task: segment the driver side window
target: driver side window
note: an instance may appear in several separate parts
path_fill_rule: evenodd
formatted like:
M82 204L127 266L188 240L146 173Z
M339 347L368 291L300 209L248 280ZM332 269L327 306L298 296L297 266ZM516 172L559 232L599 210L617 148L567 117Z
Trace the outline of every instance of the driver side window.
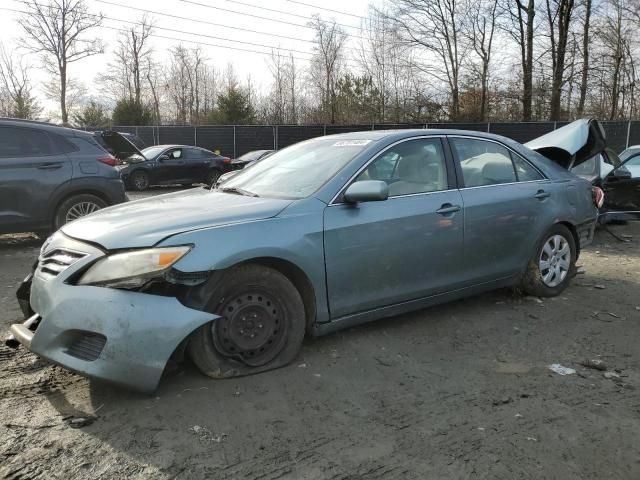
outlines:
M180 149L174 149L168 153L170 159L178 159L182 157L182 150Z
M384 181L389 185L389 197L446 190L448 186L446 171L445 158L440 138L410 140L391 147L370 164L355 180L377 180Z

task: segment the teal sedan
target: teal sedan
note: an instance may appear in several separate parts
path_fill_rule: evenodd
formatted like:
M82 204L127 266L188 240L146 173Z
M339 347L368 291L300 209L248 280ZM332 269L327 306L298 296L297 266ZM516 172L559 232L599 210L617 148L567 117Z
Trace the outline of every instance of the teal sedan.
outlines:
M204 374L217 378L251 374L287 365L298 356L304 336L321 334L515 284L533 296L556 296L569 285L580 250L592 240L600 192L567 170L604 149L604 135L596 122L584 120L554 132L553 145L541 140L538 152L506 138L478 132L449 130L371 131L321 137L288 147L232 177L217 189L203 188L154 197L109 208L67 224L44 243L35 268L19 291L27 321L12 325L13 340L45 358L80 373L148 392L156 388L168 358L189 355Z

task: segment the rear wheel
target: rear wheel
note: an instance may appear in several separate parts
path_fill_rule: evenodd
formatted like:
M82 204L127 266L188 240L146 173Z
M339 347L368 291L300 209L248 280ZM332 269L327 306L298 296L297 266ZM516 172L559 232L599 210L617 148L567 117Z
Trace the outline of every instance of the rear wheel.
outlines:
M196 366L205 374L214 378L225 378L252 374L280 367L290 363L300 351L305 331L305 310L300 294L291 282L278 271L257 265L244 265L234 269L225 276L214 289L207 303L207 310L223 317L204 326L194 333L189 343L188 351Z
M574 238L568 228L562 225L555 225L546 233L541 242L537 245L535 254L530 261L522 282L522 287L525 292L533 296L549 297L559 295L568 285L575 272L576 252L576 246Z
M58 229L65 224L83 216L90 214L107 206L106 202L97 196L90 194L78 194L70 197L61 203L56 212L54 223L56 229Z
M146 190L149 186L150 181L149 176L146 172L139 170L132 173L129 180L129 183L132 188L138 191Z

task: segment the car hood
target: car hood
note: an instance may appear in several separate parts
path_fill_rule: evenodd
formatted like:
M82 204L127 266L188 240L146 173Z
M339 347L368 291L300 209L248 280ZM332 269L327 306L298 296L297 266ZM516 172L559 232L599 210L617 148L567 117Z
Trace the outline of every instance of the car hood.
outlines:
M115 249L145 247L152 246L169 236L193 230L274 217L290 204L292 200L260 198L213 191L203 188L196 188L191 190L152 197L111 207L74 221L61 227L62 232L72 238L97 244L108 250Z
M606 136L601 124L597 120L580 119L535 139L525 144L527 148L534 150L557 163L563 167L569 169L583 163L604 150L606 146Z

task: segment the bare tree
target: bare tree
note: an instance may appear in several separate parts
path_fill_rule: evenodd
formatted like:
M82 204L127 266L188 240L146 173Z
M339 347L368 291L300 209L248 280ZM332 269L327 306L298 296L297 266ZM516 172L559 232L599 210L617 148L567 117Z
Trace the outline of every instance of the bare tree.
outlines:
M480 119L486 122L488 114L488 97L490 66L494 37L497 21L499 15L498 4L498 0L494 0L476 1L472 0L469 4L470 18L469 16L470 29L468 32L469 40L474 50L480 61L480 74L481 88L480 111Z
M590 33L592 6L592 0L585 0L584 5L584 16L582 40L582 57L583 61L581 75L580 92L577 110L577 115L582 118L584 112L587 89L589 72Z
M517 42L520 52L520 60L522 72L522 90L521 94L522 110L522 121L530 121L532 117L533 83L533 74L534 22L536 13L535 4L535 0L506 0L506 11L508 12L511 23L507 28L513 39Z
M29 66L23 62L22 58L17 58L6 51L4 46L0 45L0 85L6 104L3 108L3 115L19 118L33 119L39 115L41 109L32 92L32 86L29 80Z
M425 61L423 70L448 85L451 101L451 119L455 120L459 117L460 111L459 95L462 64L467 52L467 48L463 41L465 37L464 30L467 24L466 20L467 10L463 2L459 0L390 0L393 9L391 17L395 22L405 41L412 46L423 48L427 54L436 55L437 61Z
M59 82L59 99L62 122L67 125L68 121L67 88L69 80L68 73L68 65L90 56L103 52L103 46L98 38L86 38L86 34L95 27L100 25L103 18L101 14L95 16L89 12L83 0L52 0L47 4L40 3L36 0L30 0L24 3L27 11L19 21L26 35L21 44L32 52L41 54L43 64L48 72L56 76Z
M550 111L550 120L555 121L560 119L562 89L565 82L565 60L570 28L574 7L574 0L546 0L546 10L549 30L550 46L550 50L552 62L552 77Z
M343 51L347 36L343 29L334 21L323 21L319 16L315 16L313 21L308 24L315 29L315 39L316 43L314 56L312 60L312 74L320 94L321 104L326 118L331 124L336 122L336 87L343 65Z

